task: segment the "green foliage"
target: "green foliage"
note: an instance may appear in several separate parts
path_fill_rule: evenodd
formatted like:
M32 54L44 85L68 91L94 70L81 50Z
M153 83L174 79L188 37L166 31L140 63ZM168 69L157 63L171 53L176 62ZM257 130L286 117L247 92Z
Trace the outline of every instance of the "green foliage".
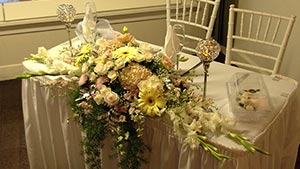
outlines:
M74 116L80 126L81 130L86 134L81 142L84 148L84 152L86 155L86 163L93 169L101 169L102 164L101 157L101 150L104 146L104 140L109 134L113 138L115 146L112 147L114 154L111 156L120 158L120 165L122 169L139 169L144 162L147 162L143 157L144 152L149 149L143 142L141 138L141 134L136 129L137 124L135 122L129 123L120 123L113 120L119 116L114 114L107 106L101 105L97 105L92 99L87 101L94 107L88 112L80 107L76 101L81 96L81 91L79 87L71 93L73 97L71 105ZM125 139L119 140L119 136L124 136L126 132L130 132L129 139ZM128 114L125 119L130 120L130 116ZM114 85L118 86L118 82ZM107 115L111 112L110 116ZM122 151L125 153L120 153ZM79 100L82 102L82 99ZM112 117L117 116L114 118Z

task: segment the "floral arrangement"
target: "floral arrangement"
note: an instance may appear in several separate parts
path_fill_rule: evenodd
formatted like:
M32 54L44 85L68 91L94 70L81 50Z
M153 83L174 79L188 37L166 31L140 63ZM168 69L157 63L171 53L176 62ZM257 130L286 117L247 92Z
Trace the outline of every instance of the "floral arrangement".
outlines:
M219 160L231 158L229 156L219 153L217 148L208 142L210 135L218 133L223 134L243 145L246 149L252 152L257 151L268 155L268 153L251 144L248 139L229 130L232 121L218 113L218 110L211 99L203 101L201 95L197 95L191 77L180 76L174 68L174 63L162 53L154 49L148 44L138 42L127 30L122 34L116 34L114 39L108 40L100 38L93 44L82 44L75 48L62 50L59 55L51 56L45 48L39 48L38 53L33 55L29 59L48 65L49 71L35 73L29 72L25 73L17 78L28 78L33 76L52 75L63 75L67 78L58 78L50 84L62 87L68 87L69 94L72 107L73 117L85 135L82 141L87 162L91 168L101 168L101 149L104 145L103 141L108 135L112 136L114 143L112 157L118 158L119 164L122 169L137 169L148 160L143 157L143 153L151 148L144 144L142 140L144 122L148 118L160 118L165 119L165 123L173 127L176 135L184 140L184 144L189 144L191 148L201 147Z
M237 99L238 102L241 107L247 110L254 111L257 109L258 105L258 96L256 94L261 90L259 89L248 89L250 90L245 90L239 94L238 98Z

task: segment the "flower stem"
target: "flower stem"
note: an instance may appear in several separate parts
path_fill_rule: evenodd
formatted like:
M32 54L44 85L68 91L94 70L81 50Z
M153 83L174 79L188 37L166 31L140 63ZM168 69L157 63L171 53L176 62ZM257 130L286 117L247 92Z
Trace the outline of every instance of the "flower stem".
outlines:
M236 142L243 145L248 151L253 152L257 151L258 152L266 155L270 155L270 153L256 146L251 143L250 143L249 139L239 134L231 132L230 132L226 135L230 138Z
M201 136L198 137L198 140L201 146L205 151L209 151L217 160L221 161L223 159L230 159L230 157L226 155L222 154L218 152L218 148L213 146L213 145L207 143L204 141L208 138L204 136L199 135Z
M27 79L31 77L37 76L52 75L56 75L54 74L50 74L42 72L35 73L29 72L31 73L27 72L25 73L21 74L23 75L16 76L16 79Z

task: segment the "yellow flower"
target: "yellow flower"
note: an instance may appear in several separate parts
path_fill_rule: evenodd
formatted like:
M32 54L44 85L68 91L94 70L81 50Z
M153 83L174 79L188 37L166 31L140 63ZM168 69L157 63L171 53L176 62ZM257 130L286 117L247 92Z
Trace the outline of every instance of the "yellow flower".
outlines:
M77 56L75 60L75 66L79 67L80 66L85 62L87 62L89 60L88 53L89 55L92 51L92 49L90 45L91 44L87 44L83 46L82 47L79 54Z
M104 56L100 56L96 58L95 57L94 61L96 64L101 63L105 64L103 63L105 63L107 58Z
M125 136L125 140L128 140L130 133L127 131L124 136Z
M163 96L163 84L159 79L157 76L152 76L147 79L148 80L143 80L138 84L139 92L138 107L142 112L150 116L156 116L154 115L160 116L166 106L166 100Z
M83 46L80 51L81 54L87 54L91 52L92 50L91 45L89 44L87 44Z
M123 33L128 33L128 27L124 26L122 30L123 30Z
M85 62L88 60L88 56L84 54L84 55L77 56L77 58L75 60L75 66L79 67L80 66Z
M161 109L165 108L166 106L166 101L164 97L161 94L160 90L157 90L156 88L152 88L148 90L140 90L139 95L139 99L137 100L139 109L141 109L142 112L152 117L156 115L159 116L161 115Z
M119 116L119 122L123 123L126 122L126 117L124 115L120 115L122 116Z
M123 136L119 136L117 139L118 143L119 142L123 140Z
M127 61L135 60L134 59L138 54L139 56L139 54L138 50L134 47L125 46L125 47L118 48L118 49L114 51L112 57L115 59L125 59Z

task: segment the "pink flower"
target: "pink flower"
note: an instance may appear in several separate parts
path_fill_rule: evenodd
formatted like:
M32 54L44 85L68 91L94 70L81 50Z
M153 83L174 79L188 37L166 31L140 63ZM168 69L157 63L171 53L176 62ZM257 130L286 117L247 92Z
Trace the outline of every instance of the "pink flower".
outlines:
M108 82L108 79L104 77L99 77L96 82L96 87L100 92L101 88L102 90L103 84L104 83Z
M131 93L126 93L125 92L124 97L126 100L130 100L132 96Z
M114 110L119 113L126 113L128 108L126 105L123 105L117 104L114 106Z
M78 82L78 85L81 86L85 84L88 80L88 75L86 74L82 74Z
M124 97L126 100L130 100L136 96L137 96L138 93L138 89L133 89L128 92L124 94Z
M163 56L162 59L162 63L165 68L170 69L174 67L175 65L171 60L169 57L165 56Z

